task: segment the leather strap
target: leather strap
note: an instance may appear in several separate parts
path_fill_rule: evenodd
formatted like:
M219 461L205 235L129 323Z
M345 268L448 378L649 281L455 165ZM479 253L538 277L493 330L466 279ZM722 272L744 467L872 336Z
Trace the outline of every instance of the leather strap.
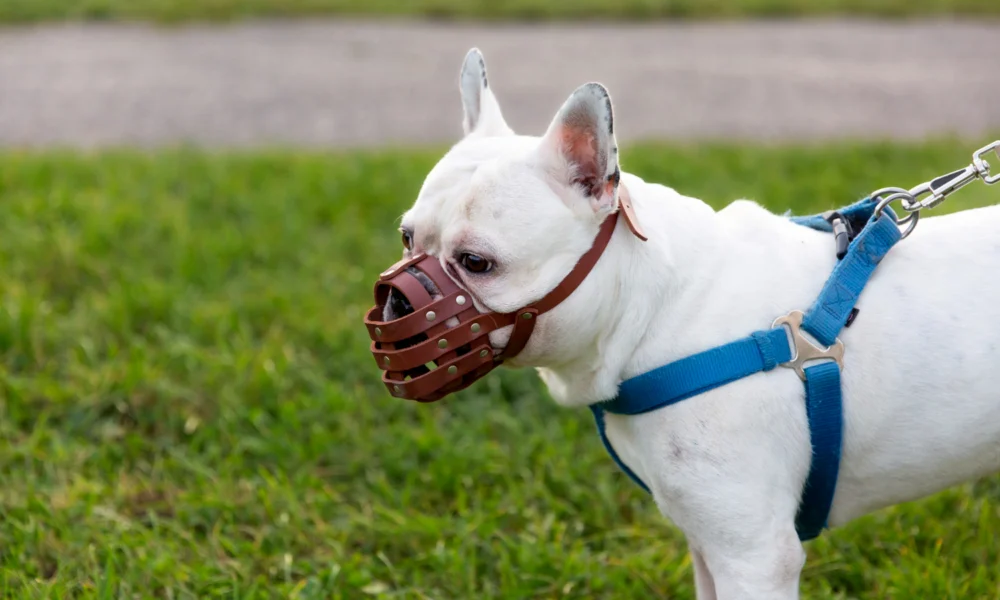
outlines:
M624 214L626 222L631 232L638 238L643 241L647 241L648 239L642 230L633 208L630 195L626 187L621 185L619 191L619 205L621 210Z
M586 278L603 254L615 231L619 215L623 214L630 231L643 241L647 239L638 224L627 188L622 185L619 189L619 202L620 210L608 216L602 224L592 246L579 260L567 276L552 290L540 300L515 312L498 315L503 326L513 323L514 329L500 359L508 359L514 357L522 350L529 340L538 317L556 307L569 297Z
M513 318L513 322L514 328L509 339L507 344L501 354L500 360L512 358L522 351L524 347L527 343L533 331L539 312L533 308L528 308L520 311ZM508 313L506 316L514 315L514 313Z
M599 260L611 239L615 230L619 213L616 212L608 216L602 224L592 246L578 261L574 267L558 285L540 300L517 311L516 314L522 314L529 310L535 310L539 316L553 309L569 297L584 280Z

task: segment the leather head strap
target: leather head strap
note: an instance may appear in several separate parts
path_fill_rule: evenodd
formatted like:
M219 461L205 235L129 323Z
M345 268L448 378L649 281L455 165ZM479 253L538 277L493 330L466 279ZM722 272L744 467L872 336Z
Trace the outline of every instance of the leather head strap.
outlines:
M619 213L617 212L608 216L602 224L592 246L579 260L567 276L552 290L540 300L513 313L507 313L501 316L509 318L513 316L514 329L508 342L501 355L502 360L518 355L527 343L534 328L538 316L551 310L560 304L573 293L588 275L603 254L615 230Z

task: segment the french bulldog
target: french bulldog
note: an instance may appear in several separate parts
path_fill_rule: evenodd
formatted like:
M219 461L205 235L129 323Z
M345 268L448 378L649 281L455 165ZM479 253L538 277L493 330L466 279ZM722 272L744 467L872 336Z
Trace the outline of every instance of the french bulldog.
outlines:
M414 204L401 218L405 256L423 252L434 257L481 312L511 313L547 295L591 246L603 221L619 209L622 190L626 189L648 242L630 234L623 219L591 273L565 301L538 318L529 342L509 364L536 369L556 403L580 408L615 397L619 383L673 361L769 327L775 317L810 306L837 262L829 234L799 225L748 200L737 200L718 212L700 200L620 170L612 100L600 83L586 83L571 93L541 137L515 134L505 121L480 51L470 50L459 75L464 135L429 172ZM915 499L1000 470L1000 278L1000 205L922 219L917 230L887 254L859 299L857 320L840 335L845 348L842 376L844 427L842 457L829 523L832 528L880 508ZM605 415L607 436L623 463L646 483L660 512L684 532L692 557L698 599L796 599L805 553L793 525L812 458L802 382L793 370L779 368L736 381L679 403L637 416ZM508 326L489 333L489 345L501 353L513 329ZM387 319L404 308L389 302Z

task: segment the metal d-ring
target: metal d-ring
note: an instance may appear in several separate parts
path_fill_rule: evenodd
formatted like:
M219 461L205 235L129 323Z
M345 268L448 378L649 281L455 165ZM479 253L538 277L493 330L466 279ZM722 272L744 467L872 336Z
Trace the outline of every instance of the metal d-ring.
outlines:
M875 209L874 214L876 218L880 217L886 207L893 202L901 199L904 203L904 209L907 202L912 203L914 199L910 192L896 188L886 188L878 191L883 192L894 189L900 190L891 194L880 200ZM901 239L907 237L914 229L919 219L919 210L914 210L905 217L901 219L897 218L894 219L897 226L907 225L901 235ZM878 193L872 195L872 197L878 197Z

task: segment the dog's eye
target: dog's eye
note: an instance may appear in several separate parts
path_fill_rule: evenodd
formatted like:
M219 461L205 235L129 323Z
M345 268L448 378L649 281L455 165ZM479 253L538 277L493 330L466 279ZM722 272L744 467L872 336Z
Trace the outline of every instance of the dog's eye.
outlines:
M401 235L402 243L404 247L408 251L412 249L412 245L413 241L412 238L412 234L407 230L404 229L399 231L401 231Z
M475 254L465 253L460 256L460 261L463 267L468 271L474 273L483 273L487 272L492 268L492 264L486 259Z

